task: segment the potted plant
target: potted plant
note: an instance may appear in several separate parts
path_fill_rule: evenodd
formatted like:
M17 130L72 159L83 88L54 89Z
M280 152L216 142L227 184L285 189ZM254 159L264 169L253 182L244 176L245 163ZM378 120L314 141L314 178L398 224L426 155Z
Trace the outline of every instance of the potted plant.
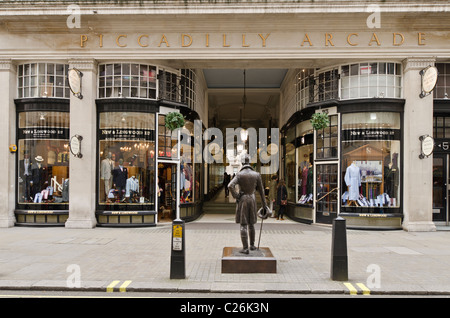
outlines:
M329 118L327 113L323 112L318 112L320 113L314 113L311 117L310 121L312 125L315 130L320 130L325 128L329 126L330 122Z
M172 131L178 128L180 128L184 126L185 122L184 118L182 114L178 112L171 112L167 114L165 118L165 127Z

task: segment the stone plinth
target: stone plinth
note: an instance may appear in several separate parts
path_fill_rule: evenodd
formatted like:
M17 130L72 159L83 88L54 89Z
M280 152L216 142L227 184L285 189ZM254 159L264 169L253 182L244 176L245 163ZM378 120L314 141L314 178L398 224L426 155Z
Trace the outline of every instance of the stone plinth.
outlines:
M224 247L222 258L222 273L276 273L276 260L268 247L261 247L257 250L252 251L248 254L243 254L238 251L243 248L235 247Z

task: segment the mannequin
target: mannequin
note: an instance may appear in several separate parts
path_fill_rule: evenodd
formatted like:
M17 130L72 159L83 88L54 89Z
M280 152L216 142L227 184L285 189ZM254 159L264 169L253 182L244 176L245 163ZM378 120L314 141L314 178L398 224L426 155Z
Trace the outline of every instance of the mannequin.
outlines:
M352 205L352 204L356 205L356 200L358 200L359 196L359 188L361 185L361 175L359 167L356 164L354 160L351 165L346 169L346 173L344 179L348 187L348 194L349 192L348 201L348 205Z
M131 204L133 196L139 192L139 181L134 175L126 180L126 193L125 197L129 199L128 200Z
M123 196L123 191L125 190L127 178L128 178L128 171L126 167L123 167L123 159L119 159L119 166L114 169L113 172L113 182L115 185L118 192L119 199L122 200Z
M46 170L42 165L43 160L42 156L36 156L34 162L31 167L31 179L30 183L31 189L31 195L34 199L36 194L41 192L41 188L43 183L45 179L44 175Z
M23 188L24 201L26 202L30 202L31 189L30 181L31 183L31 173L32 163L28 152L24 152L24 159L20 161L19 166L19 171L23 171L22 175L23 177L23 184L24 190Z
M105 158L105 159L102 160L101 165L100 173L100 177L104 182L105 199L106 201L110 190L112 186L112 176L113 164L112 159L111 161L112 156L111 152L108 152Z

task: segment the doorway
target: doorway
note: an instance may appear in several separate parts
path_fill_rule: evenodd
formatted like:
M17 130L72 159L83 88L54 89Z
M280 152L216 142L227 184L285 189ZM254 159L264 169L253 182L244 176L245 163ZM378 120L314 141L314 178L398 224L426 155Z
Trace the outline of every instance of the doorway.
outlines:
M338 211L338 163L318 163L315 165L316 169L315 187L316 191L315 209L316 213L316 222L319 223L331 224L333 219L337 217Z
M433 157L433 221L444 221L448 222L448 195L449 167L449 154L434 154Z
M176 217L176 210L177 204L176 200L177 194L177 163L163 162L159 162L158 165L157 193L158 193L157 207L158 211L158 223L163 222L172 222Z

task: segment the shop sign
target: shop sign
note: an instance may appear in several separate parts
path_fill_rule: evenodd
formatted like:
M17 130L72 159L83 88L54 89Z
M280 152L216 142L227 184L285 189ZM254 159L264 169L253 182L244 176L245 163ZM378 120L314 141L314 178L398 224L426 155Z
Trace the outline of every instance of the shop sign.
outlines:
M71 152L75 157L82 158L81 149L81 142L83 138L82 136L78 135L73 135L70 140L69 147Z
M136 129L132 128L128 129L124 128L108 128L99 130L99 140L107 140L111 141L122 140L148 141L155 141L155 131L147 129Z
M354 128L356 129L347 129L342 131L342 141L352 141L373 140L401 140L401 133L400 129L392 129L374 128L360 129Z
M18 139L39 139L37 140L46 139L69 139L69 128L60 128L46 127L41 128L18 128Z
M420 97L422 98L430 94L434 89L436 85L438 77L438 71L436 67L432 66L428 66L428 67L420 71L421 79L422 93L421 91Z
M428 135L423 135L425 136L420 136L419 139L421 142L421 153L419 156L420 159L422 159L426 157L428 157L433 153L434 145L434 140L432 137Z
M69 70L67 75L68 79L68 83L70 88L72 92L77 98L82 99L83 97L81 93L81 78L83 74L78 70L74 68L73 68Z

